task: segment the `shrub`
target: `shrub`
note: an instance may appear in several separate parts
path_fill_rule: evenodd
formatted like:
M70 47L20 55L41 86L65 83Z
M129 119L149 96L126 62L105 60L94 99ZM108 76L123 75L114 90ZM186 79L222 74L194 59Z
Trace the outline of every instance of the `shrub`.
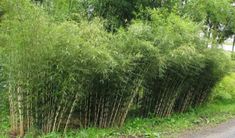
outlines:
M230 74L223 78L224 79L220 81L213 90L213 94L212 99L215 100L231 100L235 98L235 91L234 84L235 80L234 77L235 79L235 74L233 73Z

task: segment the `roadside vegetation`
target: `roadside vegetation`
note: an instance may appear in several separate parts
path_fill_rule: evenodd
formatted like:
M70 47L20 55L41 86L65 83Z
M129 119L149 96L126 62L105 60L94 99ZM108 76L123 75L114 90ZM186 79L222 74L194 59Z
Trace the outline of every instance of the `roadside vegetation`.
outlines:
M173 114L172 116L168 117L161 118L157 117L148 118L142 119L144 118L137 118L129 117L123 127L119 128L115 128L115 127L107 129L103 129L93 128L78 130L73 129L68 131L65 137L72 137L70 138L77 137L81 138L92 137L109 137L132 136L138 136L155 137L153 138L160 137L176 137L182 133L189 130L196 130L201 128L215 125L232 118L234 118L235 114L235 91L234 93L235 88L234 84L235 78L235 74L232 73L227 76L221 81L216 86L213 90L213 95L209 103L203 105L195 109L190 109L187 113ZM0 119L2 119L0 128L2 137L6 137L9 129L9 124L7 119L7 114L1 110L0 114L5 117ZM51 133L40 137L44 138L56 138L61 136L61 133ZM36 136L39 132L35 130L27 134L26 138L32 138ZM224 93L220 92L223 91Z
M5 136L34 137L38 136L47 137L100 137L141 136L158 137L164 135L203 123L216 122L229 118L234 114L234 92L232 66L231 55L219 49L219 45L226 39L234 34L235 30L234 16L235 10L231 5L231 1L226 0L218 1L213 0L207 1L172 1L151 3L139 1L132 3L124 0L119 3L112 1L102 1L96 0L85 3L79 0L30 1L26 0L1 0L0 5L0 47L1 101L0 106L1 110L1 124L0 128ZM198 10L200 14L195 14L193 10ZM212 47L208 48L208 43L212 43ZM125 11L126 7L130 7Z
M201 128L213 126L227 120L231 119L235 117L235 85L234 87L235 79L235 73L231 73L222 79L216 86L213 90L213 95L208 103L196 108L192 108L185 113L175 113L171 116L162 118L157 117L144 118L146 119L140 118L135 118L129 117L123 127L119 128L100 129L96 128L83 129L79 131L75 130L71 130L71 131L67 133L66 137L79 137L83 138L90 137L110 137L133 136L141 136L153 138L160 137L158 138L165 137L177 137L182 133L186 131L194 130L194 131ZM58 133L52 133L50 134L41 137L55 138L61 135Z

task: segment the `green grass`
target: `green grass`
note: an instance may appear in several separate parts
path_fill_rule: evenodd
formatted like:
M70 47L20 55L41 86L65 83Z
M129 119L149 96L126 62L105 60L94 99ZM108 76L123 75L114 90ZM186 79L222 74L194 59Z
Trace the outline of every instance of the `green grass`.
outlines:
M232 73L223 79L214 89L213 98L210 103L189 111L187 113L175 114L169 117L163 118L146 118L148 119L134 118L136 119L129 118L123 127L119 128L115 128L103 129L93 128L78 130L71 130L66 134L65 138L100 138L105 137L118 138L121 136L140 136L152 138L161 137L172 137L176 136L185 131L198 129L205 126L212 126L227 120L235 117L235 88L234 84L235 80L235 73ZM0 130L6 133L9 126L5 118L2 125L2 121L0 125ZM39 138L57 138L61 135L57 133L52 133L47 135L42 136ZM33 132L25 136L27 138L35 138L34 133ZM4 137L4 135L1 136Z

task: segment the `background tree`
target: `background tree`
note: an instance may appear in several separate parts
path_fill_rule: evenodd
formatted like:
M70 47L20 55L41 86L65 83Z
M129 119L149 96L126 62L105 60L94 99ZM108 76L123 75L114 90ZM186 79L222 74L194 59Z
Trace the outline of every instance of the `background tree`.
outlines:
M208 39L211 40L213 47L215 47L220 43L221 43L233 34L234 19L235 11L231 4L230 0L206 0L208 1L200 0L191 0L193 1L189 1L183 10L183 14L184 14L190 17L193 21L197 22L202 23L205 25L203 30Z

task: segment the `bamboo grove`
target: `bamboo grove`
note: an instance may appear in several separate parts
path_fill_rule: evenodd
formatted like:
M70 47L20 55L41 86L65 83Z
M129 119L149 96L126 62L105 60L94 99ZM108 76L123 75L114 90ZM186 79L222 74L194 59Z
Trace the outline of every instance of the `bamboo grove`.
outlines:
M45 133L56 131L66 132L71 127L79 128L98 127L102 128L118 126L122 126L127 116L129 111L135 110L135 116L144 117L154 116L161 117L168 116L176 112L184 112L193 107L199 106L207 101L213 87L230 69L230 58L221 50L214 48L208 48L205 38L199 36L201 26L187 18L183 18L175 13L162 14L159 10L149 10L150 19L147 21L135 20L125 29L121 28L115 33L107 32L103 26L103 21L97 18L90 21L57 21L41 8L25 0L13 0L1 4L5 12L0 21L1 64L10 106L10 118L11 130L22 136L33 128Z

